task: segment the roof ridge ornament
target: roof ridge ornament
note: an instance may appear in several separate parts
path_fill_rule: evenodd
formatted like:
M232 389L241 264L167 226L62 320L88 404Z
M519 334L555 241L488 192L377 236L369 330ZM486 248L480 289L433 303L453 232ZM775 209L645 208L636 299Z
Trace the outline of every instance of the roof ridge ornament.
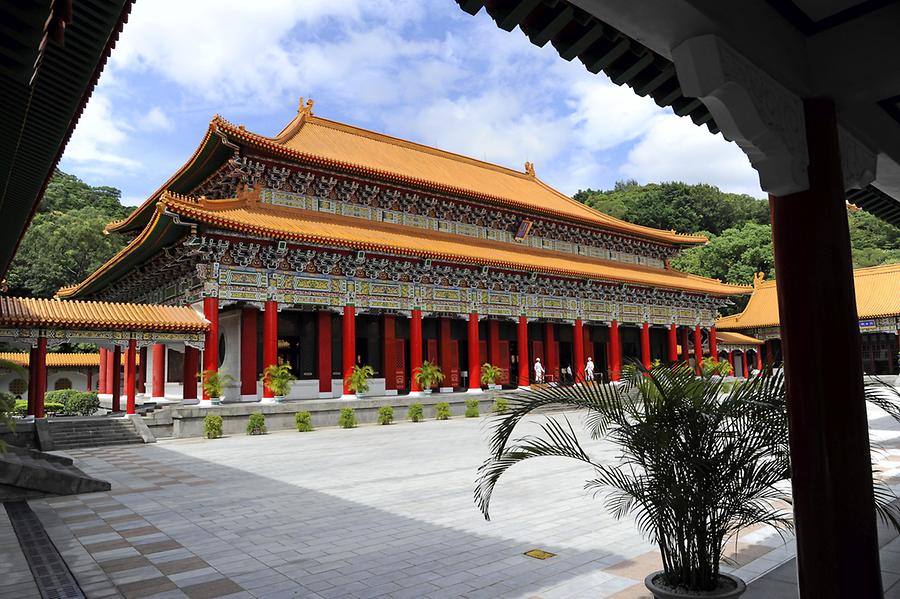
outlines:
M525 161L525 174L528 175L532 177L536 177L535 168L533 163L529 161Z
M753 285L754 289L758 288L764 280L765 276L764 272L761 271L754 274Z
M302 95L299 99L298 110L297 112L299 116L304 117L312 114L312 110L314 105L314 101L312 98L306 99L306 102L304 104L304 98Z

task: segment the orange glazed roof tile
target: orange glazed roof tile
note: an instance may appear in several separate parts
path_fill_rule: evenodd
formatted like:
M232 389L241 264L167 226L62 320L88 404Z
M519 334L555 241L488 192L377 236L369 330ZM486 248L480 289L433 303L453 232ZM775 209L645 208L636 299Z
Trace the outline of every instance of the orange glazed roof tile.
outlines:
M555 190L536 177L533 166L527 162L525 173L457 154L312 115L312 101L304 106L301 98L301 107L296 117L275 137L267 137L250 132L217 116L213 121L214 126L236 137L279 148L295 156L332 166L350 168L462 194L479 196L506 204L588 223L608 229L674 244L695 244L707 242L707 237L686 235L633 224L601 213Z
M854 280L858 317L862 319L900 315L900 264L885 265L854 270ZM776 281L760 281L756 285L747 306L741 314L722 317L716 322L717 329L728 330L780 326Z
M48 352L46 355L47 366L53 368L78 368L99 367L100 363L100 353L54 353ZM9 361L24 367L29 367L30 354L21 352L4 352L0 354L0 360ZM126 356L124 351L121 356L121 362L124 366L126 362ZM136 355L136 363L140 364L140 354Z
M165 210L221 228L276 239L282 239L340 247L410 255L419 257L599 279L724 296L749 292L749 287L724 284L718 281L671 270L661 269L578 256L447 233L420 230L388 223L379 223L317 212L259 204L251 193L240 199L224 200L192 199L165 193L160 202L157 214ZM65 289L66 294L78 292L76 287ZM113 260L95 273L112 266Z
M763 345L762 341L753 337L736 332L720 331L717 330L716 337L718 343L729 345Z
M209 323L192 308L160 305L99 302L32 298L0 297L0 327L71 328L128 330L139 331L181 331L198 332L206 330Z

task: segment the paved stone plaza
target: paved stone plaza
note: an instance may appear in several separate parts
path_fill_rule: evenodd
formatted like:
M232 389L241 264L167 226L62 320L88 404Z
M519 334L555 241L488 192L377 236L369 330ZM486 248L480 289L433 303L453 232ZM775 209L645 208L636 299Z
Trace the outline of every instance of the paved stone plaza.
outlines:
M111 492L30 502L89 597L254 597L359 598L518 597L522 598L647 597L641 581L658 563L653 547L642 540L630 520L616 521L581 488L591 469L563 460L548 459L514 467L496 490L491 522L483 521L471 498L476 469L486 455L490 419L459 419L317 431L310 433L282 432L253 437L237 435L217 440L173 440L151 445L68 451L86 472L112 482ZM750 581L790 557L793 548L765 529L743 535L734 554L741 576ZM877 439L887 447L884 471L894 476L900 463L894 422L872 413ZM39 597L22 574L8 579L16 587L0 587L0 596ZM3 577L25 565L8 543L3 545ZM585 439L586 447L612 461L616 454L610 445ZM522 554L534 547L558 554L544 562ZM9 531L5 513L0 528Z

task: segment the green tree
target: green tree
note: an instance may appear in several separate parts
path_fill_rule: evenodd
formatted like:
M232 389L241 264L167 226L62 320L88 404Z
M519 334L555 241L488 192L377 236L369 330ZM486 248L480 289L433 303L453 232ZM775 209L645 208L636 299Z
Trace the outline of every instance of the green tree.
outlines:
M106 186L93 187L85 183L73 175L56 170L38 207L38 212L47 213L61 211L65 212L86 207L91 207L109 216L111 221L122 218L129 213L130 209L120 204L121 193L118 189Z
M889 263L900 262L900 228L888 224L871 214L862 210L849 211L848 217L850 230L854 268L874 266Z

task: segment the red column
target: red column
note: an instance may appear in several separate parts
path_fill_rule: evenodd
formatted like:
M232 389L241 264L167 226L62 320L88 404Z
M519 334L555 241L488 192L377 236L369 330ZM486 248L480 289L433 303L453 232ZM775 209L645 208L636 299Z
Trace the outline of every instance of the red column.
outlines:
M355 319L355 306L351 305L346 305L343 310L342 335L342 339L343 359L342 363L343 385L343 395L350 395L353 393L349 387L348 380L355 364L356 342Z
M749 364L748 366L749 359L747 350L742 351L742 357L743 377L747 380L749 377Z
M584 345L584 332L583 321L580 319L576 319L573 326L573 359L574 363L572 366L573 372L573 376L576 380L580 380L583 376L585 364Z
M488 335L488 361L491 365L503 368L507 368L509 364L500 364L501 359L500 354L499 334L500 322L495 319L490 319L487 321Z
M714 362L718 362L717 339L717 334L715 326L711 326L709 330L709 346L710 356Z
M385 391L396 391L397 387L396 378L396 358L395 354L396 348L396 330L395 317L391 315L386 314L382 316L382 372L385 379Z
M198 396L197 392L198 388L197 376L198 372L198 349L186 346L185 347L183 362L183 401L195 403Z
M153 366L152 370L151 393L153 399L163 399L165 396L165 375L166 345L159 343L153 345L152 352L152 362Z
M682 361L686 364L690 364L689 334L687 328L682 328L681 344L682 350Z
M257 364L257 345L258 341L257 328L258 309L254 308L244 308L241 312L240 359L241 400L257 399L257 377L258 373Z
M756 369L759 371L763 370L762 369L762 364L761 347L757 347L755 352L756 358Z
M694 347L696 364L695 369L698 375L701 373L701 366L703 359L702 337L701 333L701 329L699 325L696 325L694 331L693 339L694 343Z
M211 323L205 335L205 341L203 359L203 370L217 371L219 362L218 350L219 330L219 313L218 298L212 297L208 297L203 300L204 317ZM210 400L204 390L203 395L203 400Z
M277 365L278 314L277 307L277 302L273 300L267 300L265 303L263 323L263 370L270 366ZM264 384L263 393L263 398L273 398L274 394L268 386Z
M521 315L518 322L517 339L519 374L519 386L529 386L530 366L528 347L528 333L527 320L526 316Z
M641 358L643 366L648 369L651 367L650 337L649 330L649 323L644 322L641 329L640 341L641 351Z
M46 355L47 343L45 337L39 337L36 350L36 381L34 403L34 418L44 418L44 398L47 388L47 378Z
M113 386L113 381L116 370L121 366L114 363L115 355L115 350L107 349L106 374L106 393L112 394Z
M619 381L621 378L621 347L618 324L616 320L612 320L610 327L609 343L610 351L609 365L610 369L610 379L613 381Z
M110 360L112 371L111 383L112 405L112 412L120 412L121 388L122 360L121 349L117 344L112 351L112 360Z
M139 351L138 382L138 392L144 394L146 393L147 356L147 347L142 347Z
M412 393L421 393L422 389L416 381L415 376L421 368L423 359L423 353L422 318L420 309L413 309L411 314L410 325L410 377L411 375L410 389Z
M101 347L100 350L100 363L98 375L99 380L98 383L98 393L103 394L108 393L107 386L107 365L108 353L106 349Z
M126 356L126 363L125 376L126 382L125 386L126 390L126 414L135 414L135 406L137 389L136 374L136 341L132 338L128 344Z
M35 345L30 349L29 362L29 381L27 401L27 414L33 417L36 401L36 390L38 385L37 381L38 375L38 367L37 346Z
M319 381L319 391L320 397L332 398L332 313L328 311L319 311L317 314L317 337L318 369L317 374Z
M442 384L448 387L454 387L451 372L451 364L457 360L451 361L451 353L452 349L451 340L451 326L450 319L446 317L439 317L438 321L439 353L440 366L445 376L445 378Z
M555 329L553 323L549 322L544 324L544 357L545 379L548 383L552 381L559 366L557 363L555 349Z
M732 376L738 376L736 365L735 356L735 350L729 350L729 362L732 368Z
M86 391L91 392L92 390L93 384L93 372L91 368L88 368L86 372L87 381L86 384Z
M468 325L468 348L469 392L481 392L480 367L480 347L478 314L474 312L469 314Z
M677 325L673 323L670 326L668 332L668 361L673 363L678 361Z

